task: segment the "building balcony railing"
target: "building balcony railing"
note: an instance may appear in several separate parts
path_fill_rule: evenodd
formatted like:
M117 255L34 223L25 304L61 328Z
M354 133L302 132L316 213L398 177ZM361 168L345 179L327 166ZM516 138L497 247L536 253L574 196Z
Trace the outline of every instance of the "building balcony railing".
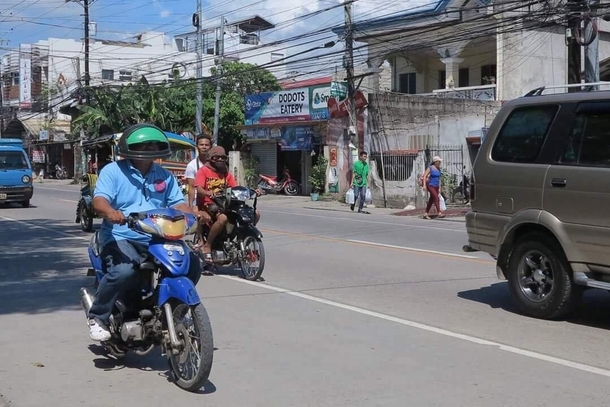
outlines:
M423 96L432 96L446 98L452 98L476 100L487 101L496 101L497 92L496 92L497 84L493 84L491 85L486 85L462 87L447 89L439 89L435 90L431 93L419 94Z

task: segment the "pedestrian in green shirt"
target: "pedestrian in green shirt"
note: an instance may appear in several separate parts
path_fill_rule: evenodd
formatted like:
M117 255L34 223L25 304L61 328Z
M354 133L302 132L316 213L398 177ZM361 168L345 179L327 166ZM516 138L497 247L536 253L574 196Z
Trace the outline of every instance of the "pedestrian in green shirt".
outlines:
M349 207L353 212L356 200L358 200L358 213L370 214L366 211L363 211L363 207L365 200L369 174L369 166L367 162L368 153L362 150L359 154L359 160L355 162L353 167L352 184L354 191L354 203Z

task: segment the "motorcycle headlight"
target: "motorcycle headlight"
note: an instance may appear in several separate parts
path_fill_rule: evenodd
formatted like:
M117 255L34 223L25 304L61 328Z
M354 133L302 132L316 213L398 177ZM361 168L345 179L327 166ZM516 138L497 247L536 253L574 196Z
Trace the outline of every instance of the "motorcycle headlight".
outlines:
M21 179L22 183L27 184L31 182L31 177L27 175L24 175Z

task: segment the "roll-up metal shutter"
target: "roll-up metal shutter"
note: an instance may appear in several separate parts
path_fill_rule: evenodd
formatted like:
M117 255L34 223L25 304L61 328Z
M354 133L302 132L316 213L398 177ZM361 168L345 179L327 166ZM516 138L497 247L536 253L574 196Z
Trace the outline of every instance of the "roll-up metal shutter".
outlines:
M259 161L258 169L259 173L266 175L275 176L277 175L277 143L252 143L251 146L251 152L252 156L258 157Z

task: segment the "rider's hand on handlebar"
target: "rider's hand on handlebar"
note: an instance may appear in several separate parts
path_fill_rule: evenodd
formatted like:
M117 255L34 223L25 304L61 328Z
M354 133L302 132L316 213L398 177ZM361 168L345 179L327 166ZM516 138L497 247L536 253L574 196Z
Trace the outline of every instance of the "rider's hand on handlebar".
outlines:
M112 223L119 224L123 224L127 221L124 215L121 211L115 211L112 211L107 214L107 219Z

